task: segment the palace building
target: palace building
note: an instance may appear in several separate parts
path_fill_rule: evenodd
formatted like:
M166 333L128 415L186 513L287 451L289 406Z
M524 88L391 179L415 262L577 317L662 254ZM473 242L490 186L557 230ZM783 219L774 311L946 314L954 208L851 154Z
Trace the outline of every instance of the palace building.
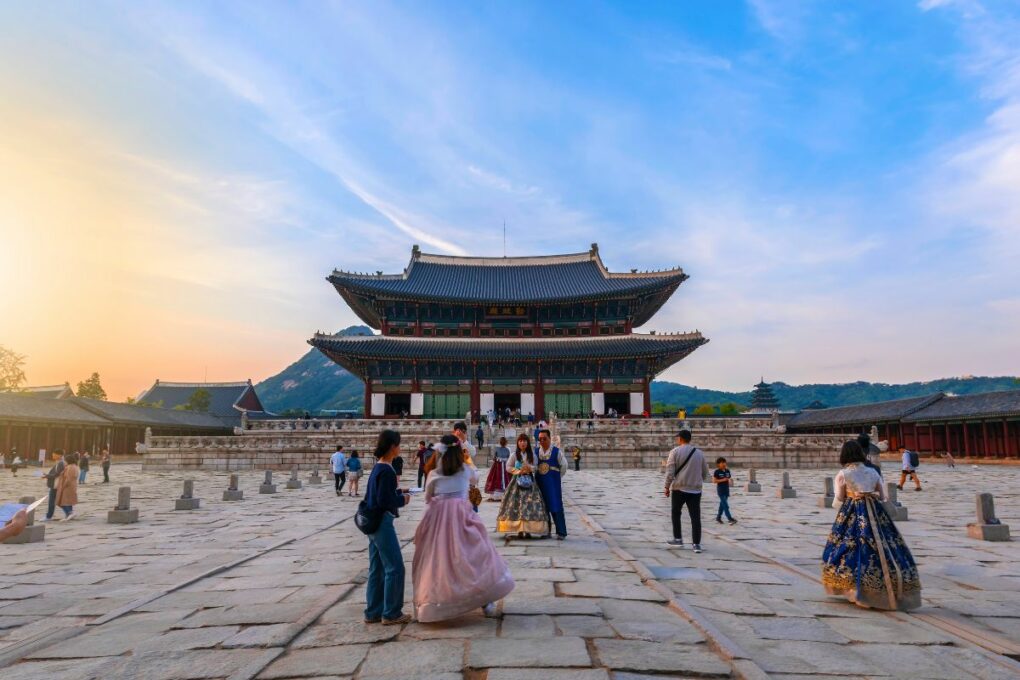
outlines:
M428 418L453 418L505 408L540 417L551 411L563 416L616 411L621 414L639 414L650 407L651 379L708 341L698 332L672 334L634 333L633 329L646 324L688 276L680 269L623 273L609 272L600 258L597 243L586 253L530 257L459 257L423 253L414 245L410 262L401 274L335 272L327 278L357 315L380 334L367 336L316 335L308 342L365 382L365 417L409 416Z

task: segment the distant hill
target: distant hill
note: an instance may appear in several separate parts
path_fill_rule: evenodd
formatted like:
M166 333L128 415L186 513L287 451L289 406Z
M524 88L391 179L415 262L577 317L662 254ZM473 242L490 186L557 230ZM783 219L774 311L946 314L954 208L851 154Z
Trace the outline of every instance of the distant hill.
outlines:
M362 409L364 402L364 385L362 381L329 359L316 348L311 348L305 355L278 374L256 385L256 390L265 408L270 412L281 413L291 410L308 411L313 414L324 409ZM340 331L340 335L372 335L372 330L366 326L352 326Z
M362 409L364 401L364 386L360 380L324 356L319 350L312 348L300 359L278 374L258 384L256 388L265 408L278 414L290 410L314 413L324 409ZM813 384L794 386L781 382L770 383L783 410L799 410L816 401L830 407L850 405L925 395L941 391L956 394L969 394L1020 388L1020 380L1012 376L951 378L896 385L881 383L858 382L843 384ZM651 387L652 401L675 407L686 407L689 411L702 404L720 405L731 401L746 406L750 404L752 391L732 392L698 388L672 382L654 381ZM368 326L352 326L341 331L340 335L372 335Z
M948 378L925 382L917 382L897 385L881 383L858 382L842 384L811 384L794 386L781 382L771 383L771 387L783 410L799 410L816 401L830 407L851 405L919 396L940 392L959 394L969 394L1005 390L1020 389L1020 381L1013 376L991 377ZM676 383L655 381L651 385L652 401L691 409L702 404L718 405L727 402L734 402L746 406L750 404L752 392L730 392L700 389Z

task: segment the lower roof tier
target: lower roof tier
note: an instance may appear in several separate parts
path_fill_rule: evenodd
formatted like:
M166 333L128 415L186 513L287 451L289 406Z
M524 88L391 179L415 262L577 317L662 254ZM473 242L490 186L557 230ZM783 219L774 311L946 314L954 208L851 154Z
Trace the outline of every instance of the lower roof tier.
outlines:
M649 359L654 366L654 372L658 372L683 358L708 341L699 332L676 334L634 334L604 337L536 338L435 338L379 336L345 336L317 334L308 342L354 374L363 375L365 364L380 361L407 361L426 362L465 361L518 363L523 362L550 362L576 360Z

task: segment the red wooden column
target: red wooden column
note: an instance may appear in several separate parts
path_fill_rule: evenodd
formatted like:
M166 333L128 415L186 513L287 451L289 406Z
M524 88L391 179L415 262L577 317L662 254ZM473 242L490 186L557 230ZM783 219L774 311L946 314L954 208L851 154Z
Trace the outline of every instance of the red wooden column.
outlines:
M644 410L648 411L650 415L652 411L651 397L650 394L650 385L651 379L647 375L645 379L644 392Z
M371 412L371 383L370 379L366 378L365 381L364 410L364 417L368 418L372 417Z
M1002 426L1003 424L1003 448L1002 455L1007 458L1010 454L1008 422L1006 419L1003 419Z
M951 438L950 427L947 421L944 427L945 434L945 438L946 452L950 455L952 455L951 446Z
M982 457L988 457L990 454L988 443L988 437L987 424L986 420L981 422L982 442Z
M470 408L472 419L477 412L479 415L479 422L480 420L480 391L477 374L477 362L472 360L472 378L470 396Z
M966 420L962 422L963 433L963 445L964 453L965 457L970 457L970 442L969 433Z

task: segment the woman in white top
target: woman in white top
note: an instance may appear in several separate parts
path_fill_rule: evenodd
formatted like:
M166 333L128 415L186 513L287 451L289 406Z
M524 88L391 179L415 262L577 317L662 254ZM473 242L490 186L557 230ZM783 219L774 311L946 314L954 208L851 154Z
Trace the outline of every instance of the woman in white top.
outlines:
M485 526L468 501L468 489L477 484L477 469L465 463L461 444L455 436L447 435L433 448L441 458L435 469L429 474L425 487L426 511L416 530L412 571L414 598L418 622L433 622L455 618L481 606L490 615L493 603L509 594L514 586L509 567L490 541Z
M843 597L860 606L892 610L906 610L919 607L921 587L918 570L910 551L882 503L886 498L880 474L866 465L867 457L857 441L848 441L843 445L840 456L841 469L834 479L835 507L839 508L822 555L822 580L827 593Z

